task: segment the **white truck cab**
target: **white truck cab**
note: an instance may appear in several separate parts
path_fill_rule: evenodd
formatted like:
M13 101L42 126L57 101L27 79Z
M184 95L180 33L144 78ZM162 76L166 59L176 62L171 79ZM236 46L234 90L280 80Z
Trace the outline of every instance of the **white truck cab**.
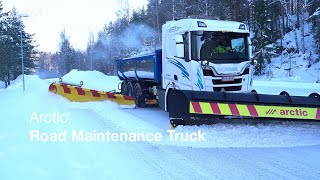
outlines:
M251 59L252 55L252 48L248 30L245 24L238 22L201 19L183 19L179 20L169 21L162 26L162 88L167 89L173 87L182 90L220 92L218 91L237 92L250 92L252 89L253 64Z

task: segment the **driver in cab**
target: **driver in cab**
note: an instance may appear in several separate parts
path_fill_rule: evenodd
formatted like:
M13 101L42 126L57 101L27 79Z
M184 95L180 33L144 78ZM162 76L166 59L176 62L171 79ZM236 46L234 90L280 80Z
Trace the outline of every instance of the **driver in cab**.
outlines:
M215 52L216 53L225 53L230 51L231 49L232 48L228 45L227 45L226 41L220 41L218 45L217 47L216 45Z

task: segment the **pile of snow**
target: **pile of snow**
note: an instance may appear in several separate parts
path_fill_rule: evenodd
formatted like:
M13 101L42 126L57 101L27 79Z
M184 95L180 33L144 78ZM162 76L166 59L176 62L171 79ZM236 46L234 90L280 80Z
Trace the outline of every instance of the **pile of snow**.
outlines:
M25 91L28 93L34 93L35 91L35 89L37 93L39 89L41 92L48 89L48 83L49 82L52 82L52 80L46 80L48 81L44 80L42 81L38 76L34 75L24 75L25 85ZM11 81L9 86L5 89L3 88L2 90L0 87L0 91L7 92L15 91L22 92L23 92L23 76L21 75L19 76L18 76L16 80Z
M264 80L254 80L253 83L253 89L255 89L258 93L263 94L271 94L278 95L283 91L287 91L290 95L295 96L308 96L312 93L320 93L320 83L305 83L297 81L298 82L289 82L281 81L278 79L272 79L272 81Z
M4 88L5 87L5 83L2 81L0 81L0 89Z
M300 53L292 54L287 52L288 48L296 48L295 37L295 33L292 31L286 34L283 39L283 46L287 49L283 53L282 60L281 56L273 57L270 64L266 64L266 74L262 76L256 76L255 79L260 80L284 81L297 82L316 82L320 80L320 62L313 64L309 68L309 59L313 60L317 58L315 47L314 39L311 30L311 24L304 24L305 32L305 44L306 52L304 55L302 52L302 35L301 31L297 30L297 36ZM272 48L276 46L280 46L281 40L278 40L276 43L268 45L266 48ZM291 64L291 72L287 71L290 69L290 62Z
M153 54L155 53L155 49L157 48L154 47L144 46L140 48L139 51L135 52L132 52L130 56L130 58L139 57Z
M119 78L115 76L108 76L98 71L84 71L72 70L67 74L63 77L63 81L71 83L75 83L79 85L80 81L83 81L83 88L93 89L103 91L110 91L117 90L118 92L118 86L120 82Z

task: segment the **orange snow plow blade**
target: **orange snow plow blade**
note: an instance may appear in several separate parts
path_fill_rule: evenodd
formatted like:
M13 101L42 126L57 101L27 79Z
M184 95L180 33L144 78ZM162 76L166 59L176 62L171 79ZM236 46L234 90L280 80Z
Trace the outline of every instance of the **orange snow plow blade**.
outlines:
M49 87L49 91L62 96L73 102L80 102L99 101L103 101L107 100L115 102L119 104L120 105L135 105L135 101L133 97L129 96L125 96L120 94L94 90L83 88L79 86L74 86L66 84L52 83Z

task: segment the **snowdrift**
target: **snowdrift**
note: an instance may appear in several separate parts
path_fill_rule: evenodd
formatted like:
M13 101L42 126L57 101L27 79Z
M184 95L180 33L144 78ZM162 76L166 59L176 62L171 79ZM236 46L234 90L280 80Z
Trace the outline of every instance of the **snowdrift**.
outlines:
M5 83L2 81L0 81L0 89L4 88L5 87Z
M67 74L63 77L63 81L75 83L80 83L78 82L83 81L83 88L92 89L94 89L100 91L107 91L118 90L118 86L121 81L115 76L108 76L98 71L84 71L72 70Z

